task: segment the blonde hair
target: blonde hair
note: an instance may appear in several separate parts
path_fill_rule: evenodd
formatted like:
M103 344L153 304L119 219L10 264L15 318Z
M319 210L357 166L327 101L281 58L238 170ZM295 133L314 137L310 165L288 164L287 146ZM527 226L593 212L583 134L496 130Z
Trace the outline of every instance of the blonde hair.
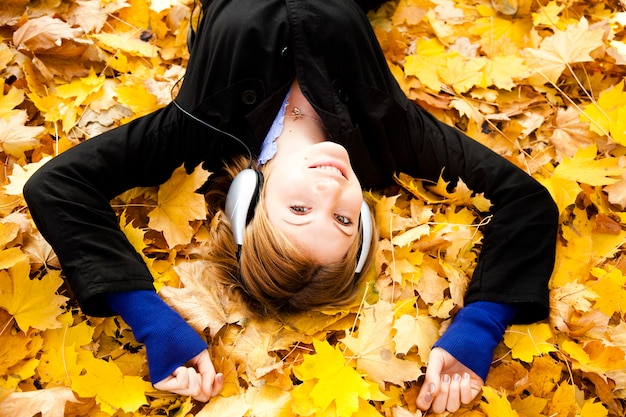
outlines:
M234 241L229 222L221 209L215 211L211 227L211 248L207 256L215 268L218 280L243 297L251 311L262 317L270 317L318 309L343 307L353 303L364 274L355 275L355 268L361 245L361 239L357 237L342 259L333 263L321 265L316 263L298 248L277 228L270 223L265 207L263 193L261 193L254 215L245 231L244 240L237 259L238 248ZM208 206L223 207L228 186L238 172L247 167L248 163L244 158L238 158L226 167L224 178L216 178L207 194ZM377 236L374 232L369 255L368 265L371 260Z

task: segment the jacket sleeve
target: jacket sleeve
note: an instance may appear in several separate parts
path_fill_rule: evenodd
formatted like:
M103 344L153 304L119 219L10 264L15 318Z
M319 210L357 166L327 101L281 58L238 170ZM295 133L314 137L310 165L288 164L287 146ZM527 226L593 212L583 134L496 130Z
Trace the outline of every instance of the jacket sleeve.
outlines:
M409 138L414 160L404 160L399 168L418 177L436 180L442 171L445 178L453 184L460 178L475 192L484 194L493 203L490 212L492 219L484 228L484 240L479 259L466 295L466 303L480 300L497 302L516 303L518 308L514 322L532 322L546 318L549 310L548 284L554 265L558 219L558 210L548 191L528 174L516 166L458 130L439 121L417 106L410 121L410 129L413 133Z
M195 166L203 155L220 154L212 149L215 145L179 115L172 105L86 141L57 156L43 166L29 179L24 188L24 195L33 219L44 237L53 247L62 265L66 278L80 305L87 314L99 316L112 314L102 297L104 293L134 290L151 289L153 280L144 262L121 230L110 202L113 197L133 187L158 185L168 179L173 171L184 163Z

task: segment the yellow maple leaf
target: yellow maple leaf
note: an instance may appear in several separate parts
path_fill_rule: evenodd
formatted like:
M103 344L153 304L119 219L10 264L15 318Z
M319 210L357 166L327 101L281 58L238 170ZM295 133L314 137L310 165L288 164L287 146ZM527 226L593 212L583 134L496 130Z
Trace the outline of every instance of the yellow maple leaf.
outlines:
M547 341L554 336L552 329L549 324L543 323L536 323L528 325L514 325L510 326L505 333L504 338L504 342L511 350L512 357L529 363L532 362L534 356L538 356L550 352L556 351L554 344Z
M154 280L155 289L159 291L164 283L160 273L154 268L155 259L147 256L144 251L149 245L144 241L145 231L139 228L134 227L132 222L127 222L126 211L124 211L120 217L120 227L133 247L142 258Z
M338 417L350 417L359 410L359 398L370 400L378 399L382 400L386 398L380 391L376 385L365 381L359 373L347 363L346 359L338 348L332 346L326 341L321 341L314 339L313 343L316 353L312 355L304 355L302 363L294 368L294 375L303 382L292 390L293 402L293 411L302 415L309 415L316 412L322 412L333 404L336 408Z
M558 28L562 29L559 25L560 19L559 15L566 6L563 4L559 4L555 1L549 1L546 5L542 7L536 12L532 12L533 22L534 26L542 26Z
M399 196L388 197L382 196L376 204L375 211L375 218L378 228L380 237L382 238L391 239L396 231L405 229L405 225L400 223L398 216L394 214L394 210L396 202Z
M485 83L486 86L492 85L500 89L511 90L517 86L516 81L524 78L528 76L531 70L526 66L523 58L513 55L500 55L495 57L491 60L487 60L485 64L484 75L487 81Z
M357 336L349 335L344 338L340 339L348 348L356 360L356 368L361 372L367 375L368 379L376 382L383 386L386 381L402 386L406 381L414 381L422 374L419 364L415 362L398 358L394 343L391 334L393 326L394 311L392 304L381 300L374 305L365 307L360 317Z
M438 75L438 68L444 67L447 57L459 54L455 52L448 52L442 43L435 39L416 39L416 53L406 57L406 61L404 67L405 74L408 76L415 76L427 87L433 91L439 92L443 84Z
M94 333L94 328L89 326L86 321L73 325L74 319L69 311L59 317L62 327L55 329L49 329L45 332L40 364L37 369L42 382L57 384L70 384L73 377L80 375L83 371L84 367L79 358L78 354L83 348L91 343Z
M444 66L442 66L438 69L438 73L442 82L452 87L458 93L464 93L470 90L474 87L486 87L485 78L483 73L488 60L483 57L469 58L458 55L447 59Z
M136 117L152 112L160 107L156 96L150 92L148 90L144 85L136 82L134 85L121 85L116 88L116 92L119 102L130 108Z
M577 181L554 175L548 178L536 178L550 193L557 206L560 213L574 203L576 198L581 191L581 188Z
M564 340L560 345L562 349L572 360L573 367L588 372L594 372L601 375L612 370L622 370L626 369L625 353L618 347L608 345L598 340L593 340L582 345L569 340Z
M419 294L419 297L425 302L429 304L444 302L444 292L450 288L450 282L441 275L445 274L445 270L441 272L440 264L435 260L427 256L424 261L424 265L421 266L421 275L415 287Z
M16 106L20 105L23 101L25 96L24 90L17 88L10 88L6 94L4 94L5 88L5 80L1 78L0 83L0 118L6 118L11 115L17 110L14 110Z
M424 236L427 236L430 232L430 226L426 224L424 224L411 228L395 236L391 240L391 244L398 246L405 246L410 244Z
M622 80L617 84L601 92L597 101L585 107L584 110L580 115L580 120L590 122L589 127L591 131L601 135L605 135L609 132L612 140L621 145L626 145L626 127L624 120L626 117L626 92L623 91L624 81Z
M68 84L64 84L58 87L56 93L60 98L67 99L74 98L73 102L74 106L79 106L85 103L89 97L99 93L105 82L106 77L97 75L92 67L87 77L75 78Z
M60 271L49 270L41 279L29 279L30 266L27 261L22 261L9 268L8 272L0 270L0 307L5 309L9 314L13 315L18 325L23 331L27 331L30 327L41 330L57 328L62 325L56 318L62 313L62 307L68 298L55 293L63 281L60 277Z
M626 283L626 276L622 275L621 271L617 268L613 268L607 271L601 268L591 268L591 275L597 278L597 282L589 281L592 290L599 296L595 302L594 307L610 317L616 312L623 314L626 309L626 290L624 290Z
M565 416L574 415L578 410L576 399L576 388L564 380L557 388L553 395L552 400L548 403L547 415Z
M439 339L439 325L435 319L421 314L415 315L405 314L394 321L393 328L397 331L393 337L396 347L397 352L405 354L414 346L418 346L418 353L423 362L427 361L433 344Z
M579 210L574 212L582 214L575 217L575 221L570 224L561 226L562 234L567 244L557 243L556 250L555 268L550 281L550 288L559 288L568 284L577 282L583 277L587 276L591 264L593 260L593 242L591 238L591 226L590 222L586 221L586 215Z
M20 227L18 224L11 222L2 222L0 225L0 249L4 249L7 244L11 242L18 237L18 233L20 232Z
M528 34L532 29L532 23L527 19L510 19L493 13L485 17L478 18L467 28L467 32L472 34L480 38L478 42L482 45L482 49L491 57L502 56L507 55L526 46L528 42ZM510 69L515 73L516 69Z
M81 350L79 354L86 372L72 378L72 388L80 397L93 397L103 411L112 415L119 409L132 413L148 402L144 394L153 390L152 385L138 376L124 375L118 366L113 362L98 359L93 357L91 352Z
M97 41L99 45L110 52L115 53L122 51L130 55L151 58L157 57L158 48L152 44L141 40L136 32L130 32L128 33L105 33L93 34L90 36Z
M596 398L592 398L586 401L585 401L583 405L580 410L580 417L608 417L608 411L602 402L596 402Z
M512 408L511 404L506 397L506 394L501 395L493 388L489 386L483 386L482 395L486 401L481 401L480 408L486 413L487 417L519 417L518 413Z
M69 133L76 124L77 116L80 107L76 107L72 105L70 100L66 100L59 97L54 94L49 94L42 97L33 91L32 93L27 93L28 97L41 112L45 121L56 124L60 120L62 124L64 132Z
M620 167L618 158L608 157L597 159L597 149L596 144L580 149L576 153L573 158L564 158L562 162L555 168L554 174L562 178L569 179L593 186L598 186L612 184L620 180L614 177L620 177L626 168Z
M545 398L550 392L554 390L560 379L565 366L562 362L556 360L548 355L538 356L533 362L532 368L528 375L528 389L532 395L541 398Z
M511 403L512 408L517 412L524 416L541 416L541 412L545 407L548 402L547 399L530 395L524 398L516 397Z
M14 375L14 368L35 357L42 346L43 342L41 336L35 335L30 333L18 332L13 335L10 331L0 332L0 375L7 376ZM22 381L19 379L16 384Z
M441 176L436 186L431 188L433 191L447 198L447 203L451 205L460 205L474 207L478 210L484 212L488 211L492 205L489 199L485 197L483 193L476 194L471 190L467 186L463 180L459 178L452 192L448 192L447 189L449 182L444 181Z
M195 192L206 181L210 174L199 166L188 176L183 165L176 169L168 181L159 187L157 207L149 213L149 227L155 230L162 231L167 242L170 247L189 243L193 235L193 230L189 222L195 220L206 219L207 214L206 203L203 195Z

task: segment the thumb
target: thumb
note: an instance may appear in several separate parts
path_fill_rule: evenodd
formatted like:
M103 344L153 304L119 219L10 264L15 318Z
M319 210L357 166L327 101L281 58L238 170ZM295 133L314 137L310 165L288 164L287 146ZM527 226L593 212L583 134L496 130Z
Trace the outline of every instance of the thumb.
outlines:
M195 357L191 361L201 375L202 377L202 391L211 397L215 396L221 391L223 382L223 375L220 373L216 373L214 366L211 360L209 352L205 349Z

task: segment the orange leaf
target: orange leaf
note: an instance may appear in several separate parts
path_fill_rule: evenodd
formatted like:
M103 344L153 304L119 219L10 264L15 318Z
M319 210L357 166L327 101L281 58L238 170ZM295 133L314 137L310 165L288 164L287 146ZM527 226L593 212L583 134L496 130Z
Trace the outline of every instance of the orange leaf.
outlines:
M210 174L199 166L188 176L183 165L175 170L170 179L158 188L158 206L149 213L149 227L155 230L162 231L170 247L189 243L193 235L193 229L188 222L195 220L206 219L207 214L206 203L203 195L195 192L204 184Z

